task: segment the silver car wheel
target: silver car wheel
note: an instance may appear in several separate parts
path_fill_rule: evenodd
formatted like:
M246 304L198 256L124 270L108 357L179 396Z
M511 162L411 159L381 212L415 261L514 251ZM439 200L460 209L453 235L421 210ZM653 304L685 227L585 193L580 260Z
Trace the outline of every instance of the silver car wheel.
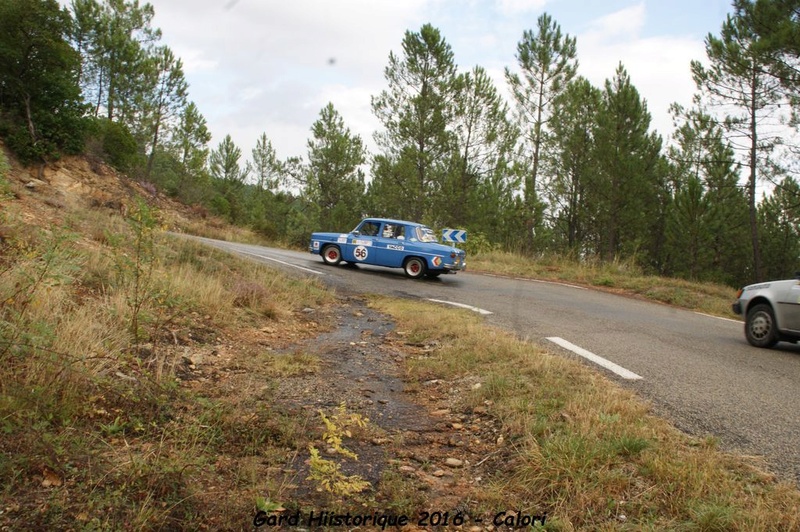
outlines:
M777 343L778 337L774 315L771 307L766 304L759 304L754 307L748 312L745 325L745 331L748 342L757 347L772 347Z

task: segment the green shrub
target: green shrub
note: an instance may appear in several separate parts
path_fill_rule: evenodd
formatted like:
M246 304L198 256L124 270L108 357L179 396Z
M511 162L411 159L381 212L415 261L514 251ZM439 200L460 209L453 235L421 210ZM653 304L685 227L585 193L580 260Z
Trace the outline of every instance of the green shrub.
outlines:
M95 118L90 120L88 139L87 143L89 155L97 157L106 162L120 172L127 172L136 167L143 165L143 155L139 153L137 142L132 134L125 125L102 118Z

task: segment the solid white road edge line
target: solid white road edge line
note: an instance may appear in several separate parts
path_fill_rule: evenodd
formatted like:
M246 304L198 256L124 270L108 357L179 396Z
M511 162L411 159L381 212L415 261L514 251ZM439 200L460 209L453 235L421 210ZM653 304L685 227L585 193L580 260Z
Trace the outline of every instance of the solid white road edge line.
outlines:
M561 286L568 287L581 290L588 290L588 288L571 284L560 282L544 280L524 278L515 278L515 280L525 281L538 283L545 284L551 284Z
M489 315L493 314L492 312L487 310L472 306L460 303L453 302L441 300L428 298L427 300L433 302L455 306L460 308L464 308L478 313L484 315Z
M571 343L559 337L548 337L546 339L564 348L569 350L586 359L591 361L600 366L613 372L623 378L633 380L642 379L642 377L612 362Z
M712 315L695 311L694 313L699 315L713 318L726 321L737 323L742 323L742 321L723 317L717 316Z
M242 250L236 250L236 252L253 256L272 261L288 266L292 267L311 273L318 275L325 275L324 273L296 265L270 257Z

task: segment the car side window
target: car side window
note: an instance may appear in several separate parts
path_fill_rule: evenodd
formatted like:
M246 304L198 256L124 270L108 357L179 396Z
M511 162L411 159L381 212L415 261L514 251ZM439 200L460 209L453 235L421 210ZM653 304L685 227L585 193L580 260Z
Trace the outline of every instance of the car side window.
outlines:
M368 236L377 236L379 229L379 224L372 222L366 222L362 224L358 230L361 235Z
M405 238L405 226L397 226L395 229L394 234L394 238L401 239L399 240L404 240Z

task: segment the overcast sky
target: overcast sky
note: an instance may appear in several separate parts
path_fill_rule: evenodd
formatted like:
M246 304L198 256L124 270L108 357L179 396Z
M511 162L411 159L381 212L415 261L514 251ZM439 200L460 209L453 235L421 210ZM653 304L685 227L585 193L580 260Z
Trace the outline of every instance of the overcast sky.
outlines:
M370 98L385 88L384 72L391 50L399 55L405 31L418 32L426 22L435 26L452 48L456 63L463 72L479 64L493 76L500 91L506 92L503 70L507 66L516 70L516 46L525 30L535 29L538 17L545 11L561 26L562 32L576 38L580 73L600 88L613 74L621 61L653 115L653 128L665 137L673 131L667 108L672 101L688 105L695 90L688 65L692 59L706 60L703 41L708 32L716 35L731 8L729 0L247 0L150 0L156 14L152 25L163 30L162 40L183 60L190 96L208 121L214 148L229 133L248 159L258 136L265 132L281 158L306 155L311 126L327 102L332 102L349 129L372 147L372 134L380 126L371 113Z

